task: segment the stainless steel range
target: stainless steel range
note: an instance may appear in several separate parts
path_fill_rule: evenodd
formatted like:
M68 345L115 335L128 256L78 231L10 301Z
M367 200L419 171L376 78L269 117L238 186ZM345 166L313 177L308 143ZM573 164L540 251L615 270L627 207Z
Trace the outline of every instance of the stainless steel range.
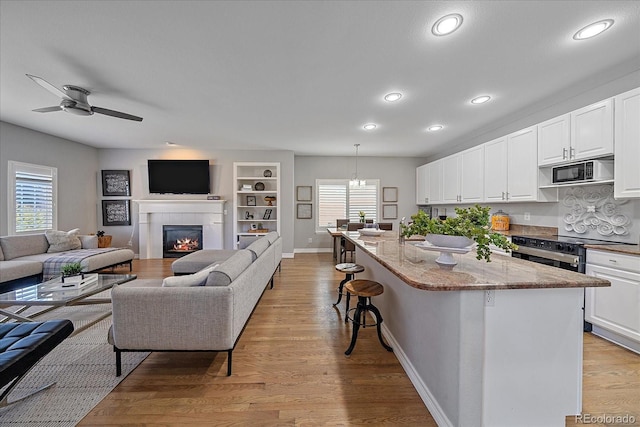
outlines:
M600 245L618 243L620 242L615 242L592 239L585 239L577 237L554 235L533 235L528 236L512 236L512 242L518 246L518 250L512 252L512 256L518 258L563 269L581 273L585 273L586 265L586 249L583 245ZM591 331L591 324L585 321L584 326L584 331Z

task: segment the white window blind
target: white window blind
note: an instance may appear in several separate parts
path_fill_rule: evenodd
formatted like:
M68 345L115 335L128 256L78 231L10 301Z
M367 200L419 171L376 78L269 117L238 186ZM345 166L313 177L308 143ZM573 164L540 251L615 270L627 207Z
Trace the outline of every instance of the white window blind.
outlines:
M10 229L16 234L28 232L44 231L56 228L57 223L56 216L56 183L57 168L14 162L9 161L9 180L11 184L11 201L9 209Z
M357 187L351 187L348 180L334 180L318 179L316 183L317 204L316 227L317 232L324 231L328 227L336 227L336 219L343 219L347 218L354 223L360 220L359 213L361 211L365 212L366 219L370 219L376 222L378 214L377 212L379 187L379 180L367 180L365 185Z

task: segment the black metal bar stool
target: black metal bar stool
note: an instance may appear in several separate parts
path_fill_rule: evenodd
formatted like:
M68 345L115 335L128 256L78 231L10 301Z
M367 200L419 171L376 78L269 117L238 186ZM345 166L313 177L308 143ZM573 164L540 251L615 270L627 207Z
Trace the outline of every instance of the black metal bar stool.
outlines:
M375 325L377 329L377 334L380 342L386 350L391 352L394 350L384 342L381 332L381 325L383 319L379 311L371 302L371 297L383 294L384 288L380 283L370 280L360 280L352 280L346 283L345 287L348 293L358 297L357 307L350 310L355 311L353 317L348 319L353 322L353 330L351 342L349 347L345 353L349 357L355 346L359 328L362 327ZM372 324L366 324L366 312L372 312L375 316L376 322Z
M338 294L338 300L332 305L336 306L340 303L343 295L347 295L346 296L345 323L348 321L347 315L349 310L350 302L350 295L348 292L345 294L343 290L345 283L351 280L355 279L355 274L363 272L365 269L364 267L358 264L350 263L340 263L335 266L335 270L345 273L346 277L341 281L337 290Z

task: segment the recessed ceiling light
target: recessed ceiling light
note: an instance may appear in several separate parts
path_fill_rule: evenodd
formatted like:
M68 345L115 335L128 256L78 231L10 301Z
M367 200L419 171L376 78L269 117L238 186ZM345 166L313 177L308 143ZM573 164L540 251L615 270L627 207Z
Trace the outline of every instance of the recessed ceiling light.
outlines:
M366 124L362 127L366 130L372 130L376 128L377 126L377 125L373 123L369 123L367 124Z
M173 142L169 141L167 141L164 143L168 146L177 146L177 144Z
M613 25L614 21L611 19L605 19L588 25L580 30L574 34L573 39L578 40L582 40L590 38L595 36L603 32Z
M482 104L488 102L491 98L491 97L487 95L483 95L475 98L470 101L473 104Z
M384 96L384 99L389 102L394 102L399 100L402 98L402 94L397 92L393 92L395 93L390 93Z
M438 19L435 23L432 28L432 33L437 36L442 36L450 34L456 30L461 26L463 19L461 15L457 14L449 14Z
M443 129L443 125L433 125L429 127L428 126L428 131L438 131L442 129Z

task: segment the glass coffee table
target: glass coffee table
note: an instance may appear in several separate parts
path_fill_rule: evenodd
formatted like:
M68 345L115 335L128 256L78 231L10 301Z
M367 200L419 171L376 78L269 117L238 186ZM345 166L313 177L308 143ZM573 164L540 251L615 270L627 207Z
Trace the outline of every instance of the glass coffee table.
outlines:
M20 321L32 321L37 316L59 307L79 305L112 303L110 298L89 298L92 296L109 289L118 284L122 284L138 278L135 274L98 274L97 281L81 288L64 287L60 277L38 284L27 286L0 294L0 315L5 317L4 322L10 318ZM33 306L47 306L49 307L27 315L21 315L24 311ZM3 310L9 307L20 307L14 311Z

